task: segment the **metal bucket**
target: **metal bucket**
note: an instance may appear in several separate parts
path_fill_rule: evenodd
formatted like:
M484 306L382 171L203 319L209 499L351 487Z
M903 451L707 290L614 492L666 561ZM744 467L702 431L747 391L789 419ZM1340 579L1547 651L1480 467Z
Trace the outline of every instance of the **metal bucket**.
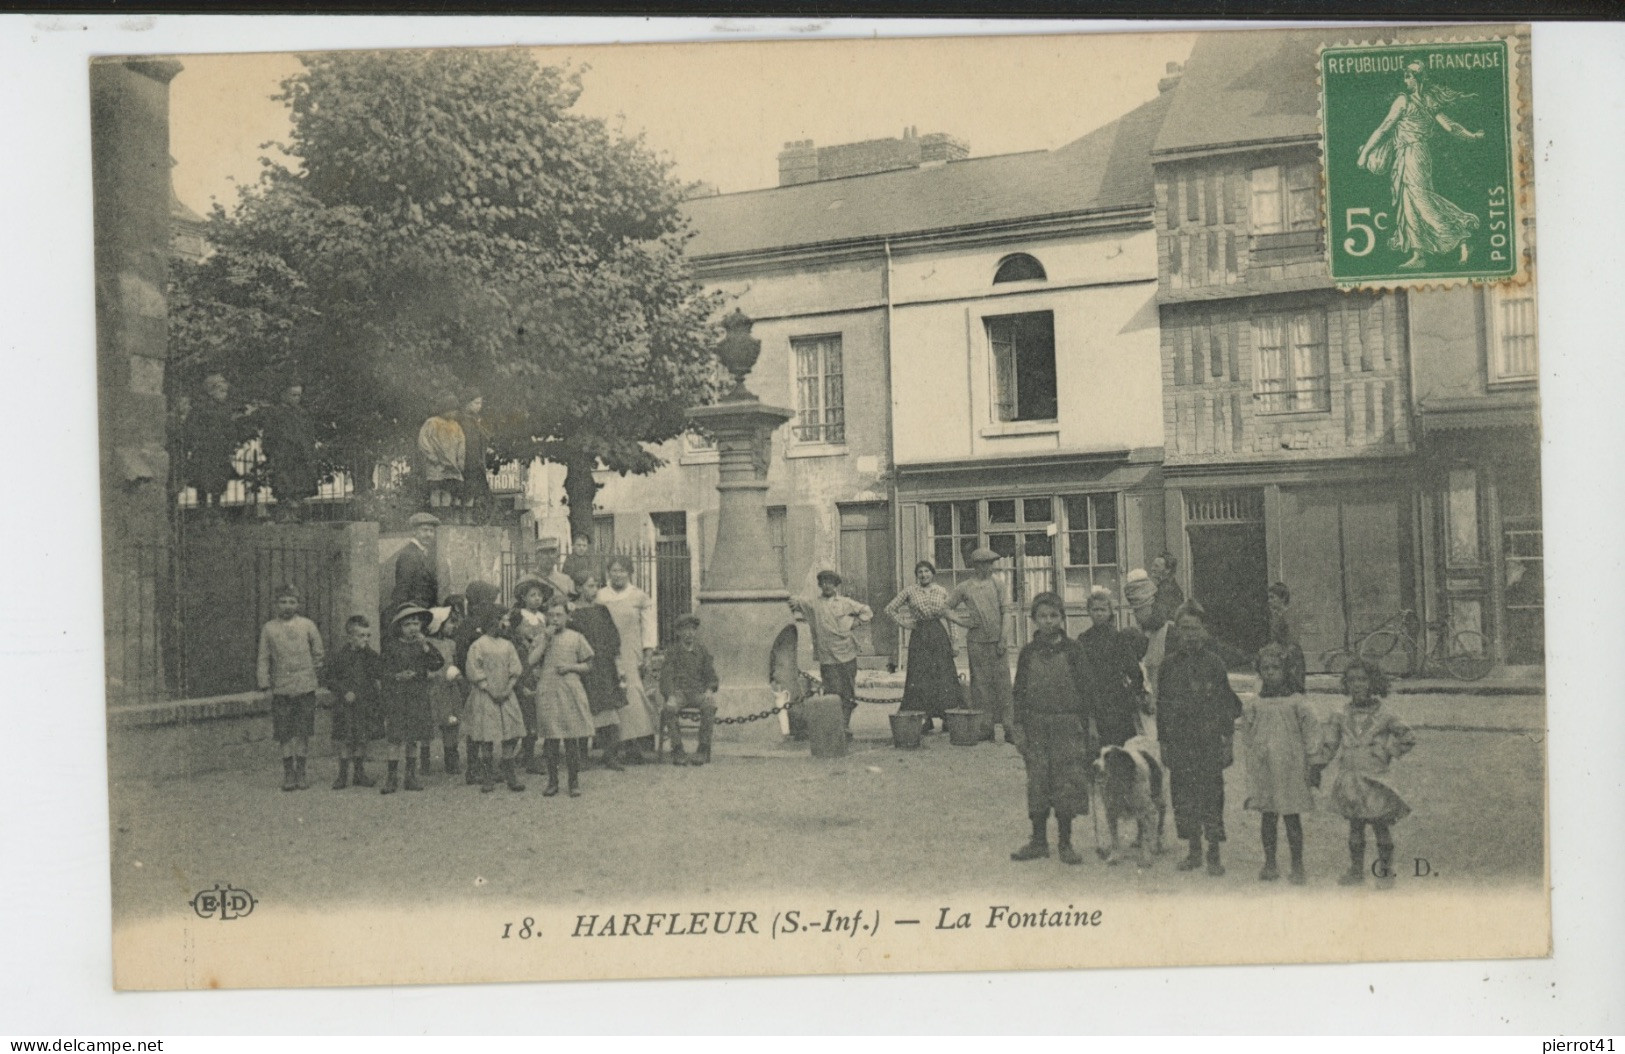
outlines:
M847 737L844 705L841 697L833 695L822 695L807 699L804 703L811 752L814 757L829 758L845 756L847 752Z
M945 720L951 744L957 746L974 746L982 740L982 712L972 709L950 709L945 712Z
M925 714L917 711L902 711L889 715L893 744L896 749L918 749L922 743Z

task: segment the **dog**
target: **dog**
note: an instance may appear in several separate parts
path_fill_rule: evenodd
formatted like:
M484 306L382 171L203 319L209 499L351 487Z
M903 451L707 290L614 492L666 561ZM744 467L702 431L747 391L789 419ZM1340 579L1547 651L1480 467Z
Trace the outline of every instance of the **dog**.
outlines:
M1167 785L1166 772L1159 759L1160 751L1156 742L1137 735L1121 747L1109 746L1103 747L1093 766L1101 789L1110 836L1110 849L1106 862L1113 866L1121 861L1119 820L1133 818L1137 825L1137 836L1133 845L1138 851L1138 867L1151 866L1146 847L1159 856L1163 851L1163 833L1167 810Z

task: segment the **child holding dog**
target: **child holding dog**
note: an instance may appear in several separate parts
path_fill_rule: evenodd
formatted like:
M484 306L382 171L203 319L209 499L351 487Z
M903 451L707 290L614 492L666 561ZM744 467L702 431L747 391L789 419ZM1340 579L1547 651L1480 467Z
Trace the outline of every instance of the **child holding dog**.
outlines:
M1292 659L1287 649L1272 642L1259 651L1256 664L1262 685L1257 699L1245 701L1239 731L1247 766L1247 795L1244 808L1261 812L1261 837L1265 861L1258 880L1273 881L1280 877L1277 865L1278 820L1284 820L1290 855L1289 882L1304 885L1302 813L1313 810L1309 759L1319 748L1321 732L1317 718L1292 683Z
M1335 758L1339 763L1339 772L1330 792L1333 803L1349 823L1350 869L1338 879L1342 885L1360 885L1365 879L1365 827L1370 825L1378 849L1377 887L1392 888L1395 849L1390 827L1412 811L1391 785L1387 774L1391 761L1409 752L1416 745L1412 729L1381 706L1388 689L1387 677L1376 664L1357 659L1349 665L1342 678L1350 702L1327 727L1322 749L1316 754L1312 779L1318 786L1320 769Z
M1056 815L1059 860L1072 866L1083 862L1071 843L1072 817L1090 812L1089 762L1093 755L1094 677L1083 650L1066 635L1064 605L1060 595L1045 591L1034 598L1031 611L1035 626L1034 637L1019 654L1013 691L1014 737L1026 765L1028 814L1032 824L1031 840L1010 856L1016 862L1048 857L1047 826L1050 811Z

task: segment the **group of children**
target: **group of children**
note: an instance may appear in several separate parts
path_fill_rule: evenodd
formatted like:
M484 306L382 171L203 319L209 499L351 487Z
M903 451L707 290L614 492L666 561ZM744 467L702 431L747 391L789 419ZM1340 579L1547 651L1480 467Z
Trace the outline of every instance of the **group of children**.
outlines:
M520 582L512 609L498 604L496 587L476 581L439 612L406 602L391 613L382 651L373 650L370 618L357 614L346 620L344 645L329 658L315 623L299 613L300 595L291 585L277 591L273 618L261 629L257 685L271 696L274 737L283 750L284 791L308 789L306 766L320 686L331 692L332 735L339 762L333 790L377 785L364 766L374 743L385 739L390 752L382 794L422 790L431 765L431 742L441 735L446 773L463 770L459 739L467 746L466 781L490 793L499 780L514 792L525 790L518 771L548 775L544 796L560 794L560 761L565 765L567 795L578 798L590 741L597 739L606 769L620 771L618 733L627 706L645 707L641 689L627 692L627 678L619 666L621 639L608 612L595 601L597 581L591 570L580 573L569 589L541 578ZM677 640L667 651L660 677L661 714L675 764L702 765L709 761L718 680L710 653L697 640L699 619L686 615L676 623ZM677 718L684 709L699 712L699 750L686 754ZM534 748L541 740L541 763Z
M1305 702L1302 651L1279 637L1290 593L1279 583L1271 591L1276 637L1257 654L1260 693L1244 703L1231 688L1226 664L1211 646L1205 609L1196 601L1184 602L1174 617L1172 643L1159 668L1154 706L1148 699L1144 712L1154 714L1160 764L1167 772L1177 835L1188 844L1188 854L1177 868L1223 875L1225 772L1233 763L1238 734L1247 770L1246 808L1259 812L1264 861L1259 880L1278 880L1278 830L1284 821L1290 855L1288 877L1293 884L1305 884L1302 814L1312 810L1324 769L1336 760L1339 771L1328 792L1332 804L1349 823L1349 868L1338 881L1350 886L1366 880L1366 829L1370 827L1379 855L1373 871L1381 888L1392 886L1394 848L1391 826L1411 810L1386 778L1392 761L1410 751L1416 742L1411 729L1381 705L1389 685L1380 667L1357 659L1342 675L1348 703L1330 722L1322 723ZM1072 820L1090 810L1090 763L1121 716L1099 687L1121 675L1098 669L1101 652L1066 637L1064 602L1048 591L1033 599L1034 636L1019 655L1013 695L1016 739L1026 765L1030 840L1011 855L1018 862L1050 856L1046 832L1051 811L1056 817L1060 860L1072 865L1083 861L1071 843ZM1110 613L1111 596L1099 589L1089 605Z

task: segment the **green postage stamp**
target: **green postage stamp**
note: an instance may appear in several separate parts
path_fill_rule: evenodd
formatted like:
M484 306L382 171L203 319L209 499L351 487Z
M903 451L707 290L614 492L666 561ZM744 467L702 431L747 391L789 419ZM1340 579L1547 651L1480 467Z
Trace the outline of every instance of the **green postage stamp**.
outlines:
M1507 39L1328 47L1320 51L1321 111L1329 260L1332 278L1343 286L1371 286L1511 278L1518 274L1521 254L1514 141L1515 117L1511 59Z

